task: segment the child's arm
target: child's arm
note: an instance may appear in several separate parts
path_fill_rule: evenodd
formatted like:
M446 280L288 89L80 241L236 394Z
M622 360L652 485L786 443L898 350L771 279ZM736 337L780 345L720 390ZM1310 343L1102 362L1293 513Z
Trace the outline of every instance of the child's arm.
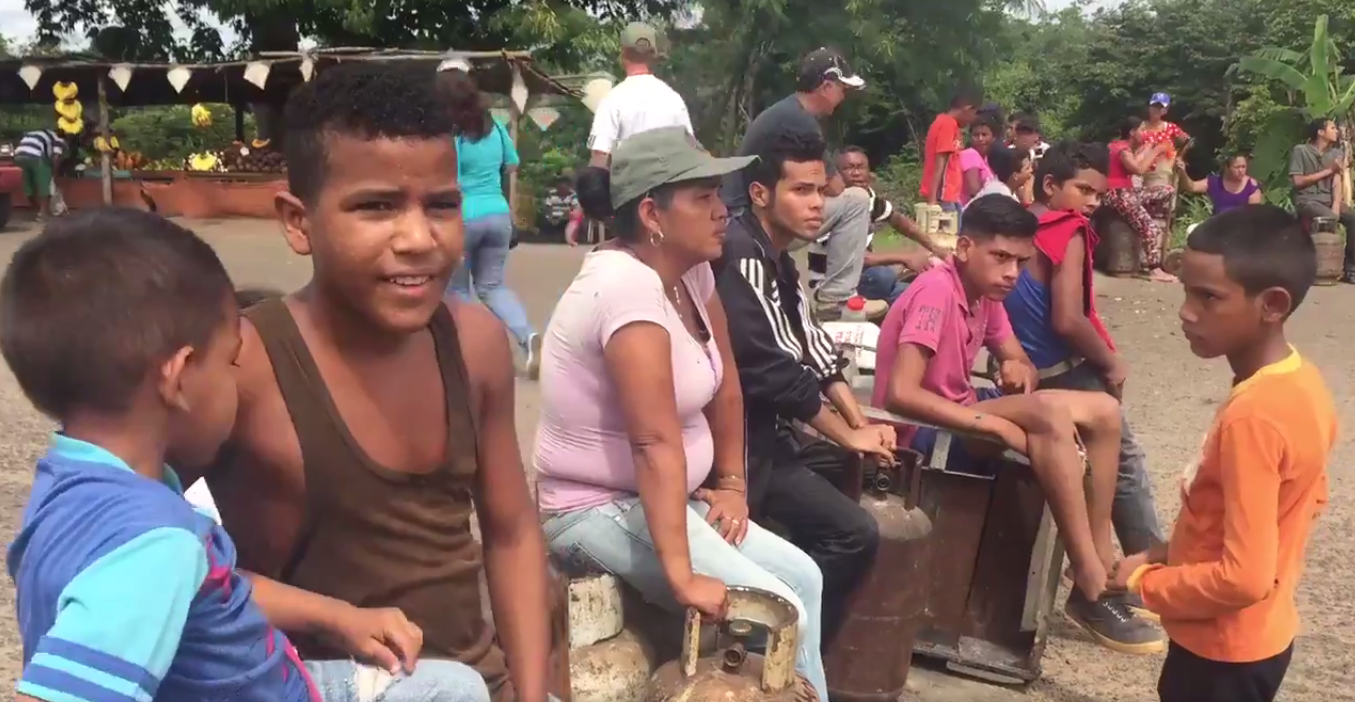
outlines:
M423 635L421 629L408 620L399 608L361 608L340 600L294 587L254 573L238 571L241 576L249 579L252 585L251 599L273 626L288 634L302 633L319 634L334 642L346 653L366 663L378 665L392 674L414 671L422 645Z
M145 531L99 557L68 582L55 600L59 608L53 625L40 639L16 687L19 698L56 702L75 700L128 702L154 698L159 685L174 660L192 602L208 577L208 558L202 541L189 530L166 527Z
M1073 351L1100 369L1112 385L1123 385L1125 369L1118 356L1098 333L1088 316L1087 303L1087 293L1084 287L1086 243L1080 234L1070 238L1061 264L1052 266L1050 287L1053 329Z
M508 667L520 701L533 702L547 699L548 661L551 644L549 586L546 549L537 509L528 486L517 441L515 417L515 383L511 352L502 325L485 308L459 304L453 308L458 323L467 367L478 399L476 411L478 469L474 493L475 510L480 523L490 601L498 633L508 660Z
M1223 494L1223 551L1221 560L1179 565L1142 565L1129 577L1129 588L1141 595L1148 609L1166 618L1187 620L1210 619L1256 604L1265 598L1275 586L1279 546L1278 519L1279 467L1286 451L1283 435L1265 419L1243 417L1220 428L1221 485Z

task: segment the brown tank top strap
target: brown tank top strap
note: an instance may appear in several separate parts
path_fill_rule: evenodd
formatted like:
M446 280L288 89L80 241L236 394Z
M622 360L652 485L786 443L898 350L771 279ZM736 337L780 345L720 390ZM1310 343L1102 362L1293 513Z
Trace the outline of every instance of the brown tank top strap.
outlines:
M321 374L283 298L277 297L260 303L246 310L244 314L257 330L271 363L279 390L293 424L301 452L306 486L306 505L292 549L280 573L282 582L288 582L307 551L320 522L319 514L325 504L320 487L326 483L310 473L315 466L333 466L335 461L355 461L356 457L344 449L343 438L330 418L331 400Z
M462 352L458 330L451 312L445 304L438 307L430 322L430 331L433 337L437 355L437 360L445 390L445 399L449 429L449 446L463 447L460 451L474 461L478 455L477 430L472 403L472 390L467 369Z

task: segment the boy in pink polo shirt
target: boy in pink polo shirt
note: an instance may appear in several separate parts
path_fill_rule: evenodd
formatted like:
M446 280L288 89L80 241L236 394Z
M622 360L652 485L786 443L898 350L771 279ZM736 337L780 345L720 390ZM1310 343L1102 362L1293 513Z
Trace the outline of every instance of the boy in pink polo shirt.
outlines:
M1075 587L1068 604L1069 609L1113 609L1113 598L1103 597L1114 554L1111 538L1111 507L1116 481L1120 434L1119 403L1105 393L1053 390L1036 391L1037 372L1014 335L1002 301L1013 289L1022 265L1033 255L1038 219L1011 198L988 194L969 203L954 254L946 263L921 274L891 308L882 326L877 359L873 404L908 417L955 430L984 434L1029 457L1031 466L1044 491L1073 564ZM985 345L1000 363L999 389L975 389L969 376L979 351ZM919 428L899 437L926 456L937 438L935 429ZM1079 435L1086 446L1092 476L1090 493L1083 494L1084 467L1076 445ZM1113 617L1093 616L1085 619L1106 624L1097 639L1124 636ZM973 457L960 446L953 446L949 466L959 468Z

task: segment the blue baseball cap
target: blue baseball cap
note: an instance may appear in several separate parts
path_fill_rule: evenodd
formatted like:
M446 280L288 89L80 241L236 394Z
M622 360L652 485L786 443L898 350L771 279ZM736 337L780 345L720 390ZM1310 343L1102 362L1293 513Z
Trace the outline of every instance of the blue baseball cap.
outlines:
M1149 101L1148 105L1159 105L1166 107L1170 105L1171 100L1170 95L1164 92L1157 92L1152 94Z

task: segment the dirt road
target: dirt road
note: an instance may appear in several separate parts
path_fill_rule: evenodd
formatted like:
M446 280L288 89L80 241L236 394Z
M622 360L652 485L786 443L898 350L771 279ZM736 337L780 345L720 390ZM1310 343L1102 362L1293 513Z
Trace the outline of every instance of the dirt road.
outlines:
M1331 507L1320 523L1309 550L1308 567L1299 598L1306 629L1296 646L1294 662L1280 698L1288 702L1324 702L1355 699L1349 680L1355 669L1355 529L1355 481L1348 470L1355 456L1350 436L1355 435L1355 329L1350 312L1355 287L1317 288L1290 324L1291 341L1322 368L1339 404L1344 435L1331 467ZM1098 303L1132 366L1126 401L1134 427L1148 452L1160 513L1168 524L1179 505L1174 482L1199 445L1217 402L1227 394L1230 374L1221 362L1203 362L1191 355L1177 328L1176 309L1180 296L1179 286L1106 279L1097 284L1102 298ZM951 687L951 694L934 693L935 676L922 677L924 700L1108 702L1153 700L1159 659L1128 657L1105 652L1061 620L1045 659L1045 677L1022 694L982 687ZM33 462L43 452L52 426L29 407L6 368L0 376L0 538L8 544L25 503ZM290 289L307 281L310 263L290 253L271 222L185 222L214 243L239 285L262 285ZM548 246L522 246L510 258L509 277L536 322L542 322L576 270L583 252ZM536 385L522 380L518 386L518 427L524 455L530 450L538 404ZM5 679L15 679L20 668L21 649L11 616L0 616L0 653ZM0 264L6 264L16 247L34 232L21 226L0 233ZM7 578L0 590L0 614L13 612L13 591Z

